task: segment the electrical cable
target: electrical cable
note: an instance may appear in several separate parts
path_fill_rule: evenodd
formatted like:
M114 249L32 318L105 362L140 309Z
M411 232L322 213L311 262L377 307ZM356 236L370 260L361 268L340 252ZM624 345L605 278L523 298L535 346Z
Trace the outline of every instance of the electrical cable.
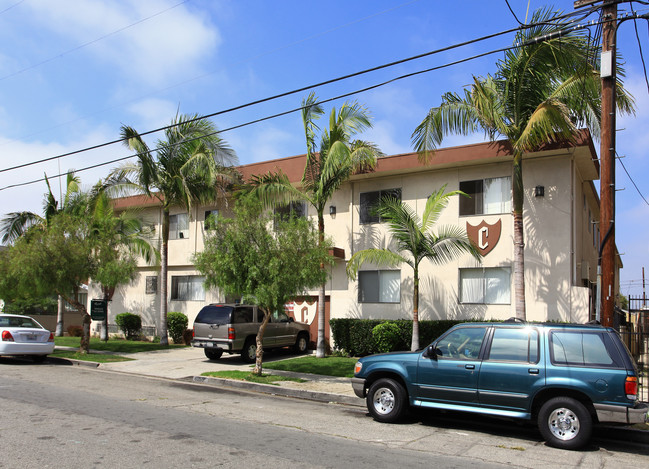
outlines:
M444 52L509 33L516 31L520 28L517 27L464 42L395 61L328 80L271 96L219 111L202 116L192 120L185 121L185 123L190 123L196 120L205 119L232 112L256 105L317 88L334 83L405 63ZM78 150L6 168L0 169L0 173L9 171L37 164L112 145L122 142L125 139L118 139L103 143L91 146ZM180 124L172 124L141 133L140 137L167 130Z
M212 75L218 72L214 71L196 76L150 92L140 96L97 111L54 126L21 136L20 138L26 138L76 122L90 116L100 114L109 110L121 107L131 103L136 102L144 98L158 94ZM259 54L247 59L234 62L232 65L243 63L260 58L313 39L339 30L355 24L418 2L422 0L411 0L411 1L380 11L307 37ZM0 146L16 140L14 139L6 139Z
M19 5L25 1L26 0L21 0L16 3L13 4L1 11L0 10L0 14L4 13L13 8Z
M510 5L508 0L505 0L505 2L507 5L507 6L514 18L521 26L525 24L520 21Z
M16 76L45 64L88 46L98 42L104 39L158 16L171 10L189 1L190 0L183 0L183 1L152 15L139 20L133 23L121 28L99 37L91 41L82 44L44 60L4 76L0 76L0 81Z
M649 207L649 202L642 193L634 180L631 176L623 162L621 158L618 155L617 159L618 161L621 165L628 177L631 182L640 196Z
M522 47L532 44L537 43L541 40L547 40L563 36L575 30L582 29L586 27L578 24L573 27L550 34L542 38L536 38L530 42L516 44L502 48L493 50L448 63L426 69L402 75L389 80L327 99L320 100L317 104L322 104L372 90L398 81L425 73L438 70L487 56L492 54ZM301 111L304 107L300 107L261 118L214 132L205 136L216 135L296 112ZM76 173L137 157L138 154L131 155L75 170ZM32 181L10 185L0 188L0 191L44 181L45 177ZM105 144L101 144L91 148L94 149L123 141L125 139L121 139ZM220 112L194 119L189 120L184 122L190 122L226 112L221 110ZM203 136L191 139L187 139L179 143L186 143L203 138ZM52 178L64 176L70 173L70 171L53 176ZM64 156L79 153L86 150L80 150L63 155ZM155 132L154 130L149 132L140 134L140 136ZM177 125L166 126L164 129L175 127ZM26 164L19 167L23 167L30 164ZM0 170L2 172L11 169ZM56 159L53 157L46 160ZM153 149L150 151L155 151L158 149Z
M649 93L649 78L647 74L647 69L645 61L641 43L638 30L637 21L635 18L633 22L634 24L634 28L639 50L639 53L643 68L644 76L647 87ZM633 2L631 2L630 7L631 7L631 11L635 14L633 7ZM649 29L649 22L648 27Z
M485 36L468 41L389 63L336 78L304 87L288 92L283 93L235 107L200 117L201 119L208 118L238 110L305 91L311 90L326 85L404 63L440 53L496 37L523 29L534 27L537 24L531 24L520 27L514 28ZM0 169L0 173L61 158L115 144L119 143L123 140L120 139L89 147L73 152L59 155L8 168ZM555 19L561 19L570 18L574 16L581 15L580 20L586 17L596 8L593 8L584 15L579 12L571 12L567 14L557 16ZM174 126L170 125L139 134L146 135L166 130Z

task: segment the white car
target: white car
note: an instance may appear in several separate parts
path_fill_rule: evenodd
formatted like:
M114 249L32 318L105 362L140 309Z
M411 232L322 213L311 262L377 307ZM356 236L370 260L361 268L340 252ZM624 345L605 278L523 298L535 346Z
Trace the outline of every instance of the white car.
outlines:
M32 318L28 316L7 314L0 314L0 356L30 356L34 362L38 363L43 362L47 355L53 353L55 345L53 333L43 327L36 321Z

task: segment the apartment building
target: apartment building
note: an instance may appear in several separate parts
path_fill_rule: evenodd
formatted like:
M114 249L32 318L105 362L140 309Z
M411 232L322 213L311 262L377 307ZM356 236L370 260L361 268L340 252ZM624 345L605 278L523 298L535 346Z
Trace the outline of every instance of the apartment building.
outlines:
M416 153L387 156L380 159L374 171L355 175L335 193L325 214L325 233L334 240L336 261L326 285L326 318L410 318L412 310L413 271L407 264L391 270L364 264L356 281L346 276L346 262L356 251L372 247L390 247L390 235L384 223L372 214L371 207L384 193L394 194L421 215L429 194L443 186L449 191L461 189L472 197L453 197L437 224L464 227L484 255L481 263L467 255L441 266L423 260L420 273L420 319L505 319L514 315L513 282L513 217L511 213L512 156L507 141L439 149L428 164L421 164ZM525 155L523 162L525 199L524 214L526 300L528 319L584 322L595 315L599 201L593 181L599 178L598 160L590 135L584 130L573 145L548 145L540 151ZM204 289L202 277L192 264L192 256L203 249L209 214L229 215L231 206L222 201L213 205L193 207L190 214L179 207L171 211L168 284L168 311L181 311L189 317L190 325L203 304L227 301L218 291ZM115 315L127 311L141 315L144 325L155 326L158 321L160 303L159 270L142 262L137 280L117 290L109 307L109 323L113 324ZM305 159L303 155L241 166L239 170L244 178L281 170L297 185L302 177ZM155 199L138 196L116 200L118 210L136 209L140 217L160 234L161 208ZM286 306L297 320L311 323L313 338L317 329L317 291ZM307 217L316 217L313 207L297 204L292 208ZM91 284L89 298L99 297L98 289Z

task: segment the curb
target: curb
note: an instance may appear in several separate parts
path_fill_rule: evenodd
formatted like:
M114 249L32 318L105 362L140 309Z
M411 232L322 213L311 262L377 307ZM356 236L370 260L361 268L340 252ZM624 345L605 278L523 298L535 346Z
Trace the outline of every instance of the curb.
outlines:
M193 382L207 385L249 390L274 395L296 398L321 402L332 403L364 407L364 401L354 396L323 392L304 390L250 382L200 376L194 376L192 379Z

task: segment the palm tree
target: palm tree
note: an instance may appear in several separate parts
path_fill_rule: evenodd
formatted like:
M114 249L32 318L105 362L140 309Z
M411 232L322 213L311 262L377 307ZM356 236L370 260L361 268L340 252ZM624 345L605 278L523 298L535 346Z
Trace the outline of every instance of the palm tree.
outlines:
M253 178L251 192L267 206L302 200L313 206L317 214L320 246L324 241L324 212L328 202L341 185L351 177L355 172L373 168L378 157L383 155L373 143L352 139L355 135L371 127L370 116L366 108L356 102L346 103L338 110L332 108L329 118L329 126L322 133L318 152L316 140L319 129L316 122L325 112L317 102L317 98L313 92L302 103L302 114L307 150L305 168L300 188L294 187L282 172L271 173ZM325 337L325 283L320 288L318 298L318 335L316 353L317 358L323 358L326 352Z
M126 145L137 152L138 162L125 164L112 172L109 183L115 188L134 189L159 200L162 207L162 243L160 257L161 296L160 301L160 326L159 331L161 345L168 345L167 324L167 291L168 251L170 207L177 206L185 208L190 214L192 203L206 203L215 200L220 192L225 190L227 183L234 180L235 174L230 167L238 162L236 155L226 142L217 135L217 129L211 122L196 115L191 116L177 114L169 127L165 131L165 140L158 140L153 151L148 146L136 130L128 126L122 126L121 135Z
M1 239L4 244L12 244L26 233L28 229L34 226L38 226L42 229L46 229L52 217L58 213L64 212L69 213L77 212L85 206L78 201L81 193L80 184L80 179L75 175L73 171L67 173L66 182L66 190L61 204L57 201L52 192L48 178L45 175L45 181L48 189L43 202L43 217L33 212L28 211L8 213L0 222L0 229ZM63 336L65 302L59 294L58 298L57 317L57 323L55 331L55 336Z
M405 263L413 268L413 321L411 351L419 350L419 265L425 258L436 264L442 264L467 253L480 260L480 253L467 236L466 232L460 228L452 226L439 227L436 234L431 231L451 197L463 193L459 191L444 193L446 186L428 196L422 219L406 204L392 196L384 197L380 202L375 213L385 221L396 245L396 250L375 248L367 249L356 252L350 259L347 266L347 275L355 281L361 265L367 262L383 267L395 267Z
M468 135L482 129L491 141L505 136L511 145L513 158L512 188L514 229L514 281L516 318L526 318L525 301L523 215L524 194L522 165L524 153L537 151L545 144L560 141L574 142L580 127L586 126L594 136L599 134L601 91L599 73L591 61L597 51L589 42L586 30L563 32L567 27L566 20L554 19L556 15L546 8L534 12L531 25L516 34L515 42L518 46L506 53L504 59L498 62L495 76L473 77L473 83L465 88L463 96L452 92L444 94L440 105L431 109L412 135L413 144L423 161L427 161L447 133ZM617 102L622 112L633 113L633 100L618 82ZM620 70L617 76L624 76Z
M124 211L118 214L114 212L112 201L106 192L106 186L100 181L90 192L86 194L88 211L86 219L90 221L90 234L96 242L96 254L99 261L99 267L95 276L92 280L100 284L104 301L111 301L117 286L123 283L125 278L133 279L136 273L136 256L141 256L149 265L159 261L160 256L158 251L152 243L152 231L143 225L143 221L129 211ZM108 317L101 329L101 340L108 340Z

